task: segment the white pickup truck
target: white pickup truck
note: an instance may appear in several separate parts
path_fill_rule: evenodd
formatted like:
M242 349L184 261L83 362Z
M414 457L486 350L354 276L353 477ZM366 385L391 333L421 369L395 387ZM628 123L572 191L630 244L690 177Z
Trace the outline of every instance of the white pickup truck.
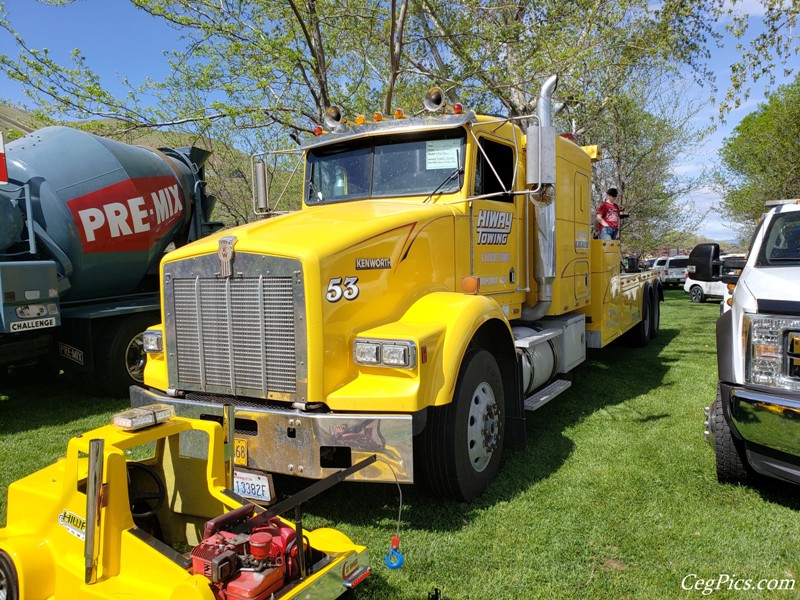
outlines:
M800 485L800 200L778 202L762 218L746 258L731 258L721 261L717 244L700 244L692 251L689 264L690 277L703 281L721 280L735 285L731 309L720 316L716 326L719 381L716 402L706 409L706 439L715 447L717 477L722 482L745 482L757 473Z

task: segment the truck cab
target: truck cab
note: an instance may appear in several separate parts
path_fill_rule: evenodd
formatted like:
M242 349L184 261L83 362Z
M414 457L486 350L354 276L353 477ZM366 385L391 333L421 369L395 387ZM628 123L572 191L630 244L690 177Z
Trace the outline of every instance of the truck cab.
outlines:
M692 251L690 263L693 278L703 281L721 280L725 283L735 283L731 307L720 316L716 326L719 383L716 402L706 410L706 439L715 447L717 476L721 482L746 482L756 473L800 485L800 300L800 200L779 202L765 214L759 225L746 258L719 259L719 247L715 244L701 244Z

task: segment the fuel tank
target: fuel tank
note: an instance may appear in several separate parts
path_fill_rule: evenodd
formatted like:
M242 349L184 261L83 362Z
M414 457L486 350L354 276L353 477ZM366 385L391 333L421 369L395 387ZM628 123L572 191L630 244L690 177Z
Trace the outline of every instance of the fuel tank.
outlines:
M157 264L170 243L178 241L187 234L196 197L202 194L198 172L209 153L195 149L190 150L154 149L129 145L66 127L43 128L6 145L9 184L0 188L0 260L30 260L31 236L35 238L36 258L56 261L60 277L69 280L62 298L70 301L126 294L139 290L146 274L156 271Z

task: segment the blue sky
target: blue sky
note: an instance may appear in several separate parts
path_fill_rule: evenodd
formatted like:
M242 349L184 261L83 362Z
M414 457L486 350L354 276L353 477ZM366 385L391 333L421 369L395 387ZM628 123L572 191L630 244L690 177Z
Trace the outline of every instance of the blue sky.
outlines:
M168 65L163 51L180 48L178 33L164 22L136 9L126 0L80 0L65 7L55 7L41 4L35 0L13 0L6 5L10 21L32 48L49 48L53 58L67 62L71 49L80 48L90 67L101 76L103 83L113 91L123 93L125 88L119 83L126 75L134 87L149 77L159 80L168 72ZM766 81L751 85L750 99L728 115L726 121L700 146L691 150L677 168L680 173L694 174L713 166L723 139L729 135L738 122L764 100ZM735 45L730 41L721 49L712 49L711 65L716 74L721 97L727 87L729 76L729 63L736 55ZM698 233L717 240L733 240L738 236L713 212ZM0 74L0 98L21 102L25 101L21 86ZM690 198L700 210L710 209L719 202L719 197L711 189L702 189L692 193ZM751 15L751 27L758 31L760 8L756 0L746 0L737 5L737 11ZM706 126L717 113L716 106L707 105L696 117L698 126ZM0 54L17 54L13 41L8 35L0 35ZM705 101L710 90L688 86L687 95ZM775 86L789 81L780 67Z

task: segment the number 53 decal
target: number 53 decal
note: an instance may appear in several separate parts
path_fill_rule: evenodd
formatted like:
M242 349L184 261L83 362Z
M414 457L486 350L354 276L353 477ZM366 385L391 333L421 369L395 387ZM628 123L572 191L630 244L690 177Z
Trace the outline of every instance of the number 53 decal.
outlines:
M360 291L358 287L358 277L351 276L344 278L332 278L329 282L327 289L326 298L329 302L335 303L343 298L349 301L356 299L359 295Z

